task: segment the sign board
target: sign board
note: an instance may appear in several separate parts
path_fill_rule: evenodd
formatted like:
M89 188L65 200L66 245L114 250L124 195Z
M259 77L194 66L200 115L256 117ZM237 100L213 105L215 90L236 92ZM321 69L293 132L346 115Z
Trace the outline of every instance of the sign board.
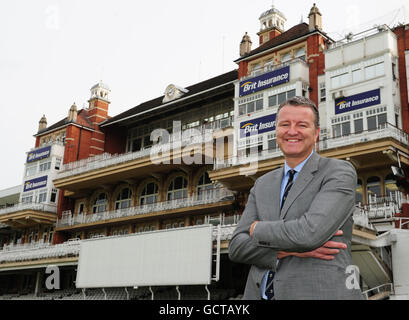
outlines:
M240 82L239 95L240 97L269 88L275 86L288 82L290 79L290 66L284 67L261 75L250 79L244 80Z
M257 135L266 132L275 130L276 126L276 114L271 114L273 115L269 115L246 121L240 123L240 138L244 138L250 136Z
M335 114L339 114L364 108L374 105L377 105L381 103L380 89L376 89L374 90L368 91L346 97L342 97L335 100Z

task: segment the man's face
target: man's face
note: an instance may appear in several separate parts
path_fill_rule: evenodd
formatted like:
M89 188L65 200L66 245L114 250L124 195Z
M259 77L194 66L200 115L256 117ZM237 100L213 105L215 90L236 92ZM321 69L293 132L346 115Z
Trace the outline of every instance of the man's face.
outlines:
M315 128L314 121L314 114L310 107L302 106L296 106L286 105L280 110L276 128L277 142L287 161L290 160L293 164L297 165L309 156L313 149L317 138L319 134L319 128Z

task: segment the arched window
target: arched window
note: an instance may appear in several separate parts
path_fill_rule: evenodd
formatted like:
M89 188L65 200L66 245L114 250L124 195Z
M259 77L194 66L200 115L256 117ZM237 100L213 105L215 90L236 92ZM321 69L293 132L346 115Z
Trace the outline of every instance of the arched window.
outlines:
M378 197L382 196L381 195L381 189L380 182L380 178L376 176L373 176L367 179L367 186L368 202L369 202L371 195L372 197L375 195Z
M128 208L131 206L131 201L132 193L130 188L124 187L118 194L115 203L115 210L123 209Z
M100 193L96 198L93 205L93 213L97 213L106 211L107 205L107 197L105 193Z
M198 200L207 199L211 194L214 187L213 183L210 179L207 171L205 171L200 177L198 182L197 189L197 198Z
M388 174L385 178L385 196L389 197L390 198L395 199L396 191L398 191L398 185L397 187L395 176L392 174Z
M142 205L156 203L158 199L158 185L154 182L149 182L151 183L147 183L143 189L140 198L140 205Z
M360 179L359 178L357 182L356 193L356 200L355 198L356 203L361 203L362 205L363 201L363 197L362 180Z
M179 177L174 178L169 185L167 193L167 200L172 200L186 198L187 196L187 180L182 176L177 176Z

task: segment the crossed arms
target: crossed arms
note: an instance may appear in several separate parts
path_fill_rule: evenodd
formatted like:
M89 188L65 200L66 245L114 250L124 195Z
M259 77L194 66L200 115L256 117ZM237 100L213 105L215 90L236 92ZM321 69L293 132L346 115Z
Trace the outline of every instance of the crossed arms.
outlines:
M324 177L319 191L314 197L310 206L304 214L297 219L269 221L260 219L257 208L257 201L263 201L257 199L257 189L261 186L258 179L250 192L247 204L241 219L232 237L229 247L229 256L232 261L248 264L256 265L261 268L275 270L277 259L283 258L289 255L296 255L300 257L309 257L333 259L327 255L337 254L337 248L345 248L346 246L340 242L328 241L335 235L341 235L340 228L349 217L355 200L356 173L352 165L344 161L338 161L336 170L328 170L328 174ZM258 226L253 229L256 221Z

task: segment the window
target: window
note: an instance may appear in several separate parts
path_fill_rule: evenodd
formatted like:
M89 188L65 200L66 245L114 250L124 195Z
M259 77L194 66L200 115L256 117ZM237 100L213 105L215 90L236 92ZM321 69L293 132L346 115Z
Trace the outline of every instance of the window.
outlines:
M358 179L357 182L356 193L356 197L355 199L356 203L363 203L363 193L362 184L362 180Z
M56 170L59 170L61 166L61 161L62 159L60 158L56 158L55 167Z
M375 195L378 197L382 196L381 195L380 178L376 176L373 176L367 179L367 190L368 198L369 200L371 195L372 197Z
M58 190L56 189L52 189L50 197L50 202L55 203L56 201L57 194Z
M47 196L47 190L41 190L39 194L39 198L38 202L41 203L46 202Z
M387 117L386 113L382 113L384 114L380 114L373 116L371 116L367 118L368 126L368 131L377 129L384 126L386 123Z
M249 103L239 105L239 115L245 115L243 114L253 113L254 111L258 111L263 110L263 100L262 98L254 101L248 102Z
M197 196L198 200L207 199L211 196L213 188L213 184L209 177L208 173L206 172L204 172L200 177L198 182L197 191Z
M367 80L372 78L380 76L384 74L384 63L382 62L371 66L365 67L365 77Z
M298 49L295 53L295 58L298 58L304 61L305 61L305 48L302 48Z
M175 178L174 178L169 185L167 193L167 200L173 200L178 199L187 198L187 181L183 176L179 176Z
M278 105L279 105L285 101L286 99L286 92L282 92L284 93L279 93L277 99L277 101Z
M158 199L158 185L154 182L149 182L151 183L147 183L143 189L140 198L140 205L151 204L156 203Z
M295 89L293 89L286 92L283 92L275 95L269 96L269 102L268 106L271 107L278 105L279 105L288 99L294 96L295 96L296 92Z
M326 101L326 93L325 82L321 83L320 82L319 88L320 86L320 102L322 102Z
M98 213L106 211L107 205L107 197L105 193L100 193L95 200L93 206L93 213Z
M395 192L398 191L398 185L397 187L395 176L392 174L388 174L385 178L384 185L385 183L385 196L390 197L392 201L393 200L397 200L395 198Z
M274 96L269 96L269 102L268 106L271 107L277 105L277 95L272 95Z
M361 133L363 130L363 120L362 118L360 119L355 119L354 122L354 132L357 133Z
M54 231L54 228L50 228L50 232L48 232L48 242L51 243L52 243Z
M82 201L80 204L79 202L78 209L78 214L82 214L84 211L84 204Z
M131 188L123 188L118 194L116 199L115 206L115 210L123 209L128 208L131 206L131 199L132 193L130 189Z
M332 126L332 135L334 138L349 135L351 132L350 124L350 120L351 116L349 114L347 115L339 116L331 120ZM356 114L353 114L354 118L355 118Z
M291 60L292 59L292 55L291 52L289 52L283 55L281 60L282 62L283 63Z
M276 135L274 132L273 134L269 134L268 137L268 148L269 152L275 152L277 150Z
M47 238L48 228L45 228L43 232L43 239L42 237L43 243L45 243L47 242Z
M26 176L30 176L36 174L37 168L37 164L32 165L28 166L27 165L26 172Z
M345 86L349 84L350 82L350 77L349 73L346 73L332 77L331 78L331 87L334 88Z
M33 199L33 194L26 194L28 195L24 195L22 198L22 203L31 203Z
M49 162L40 163L39 170L41 172L49 170L51 166L51 161L47 161Z
M352 82L354 83L359 82L363 80L362 71L361 69L356 69L358 70L353 70L352 73Z

